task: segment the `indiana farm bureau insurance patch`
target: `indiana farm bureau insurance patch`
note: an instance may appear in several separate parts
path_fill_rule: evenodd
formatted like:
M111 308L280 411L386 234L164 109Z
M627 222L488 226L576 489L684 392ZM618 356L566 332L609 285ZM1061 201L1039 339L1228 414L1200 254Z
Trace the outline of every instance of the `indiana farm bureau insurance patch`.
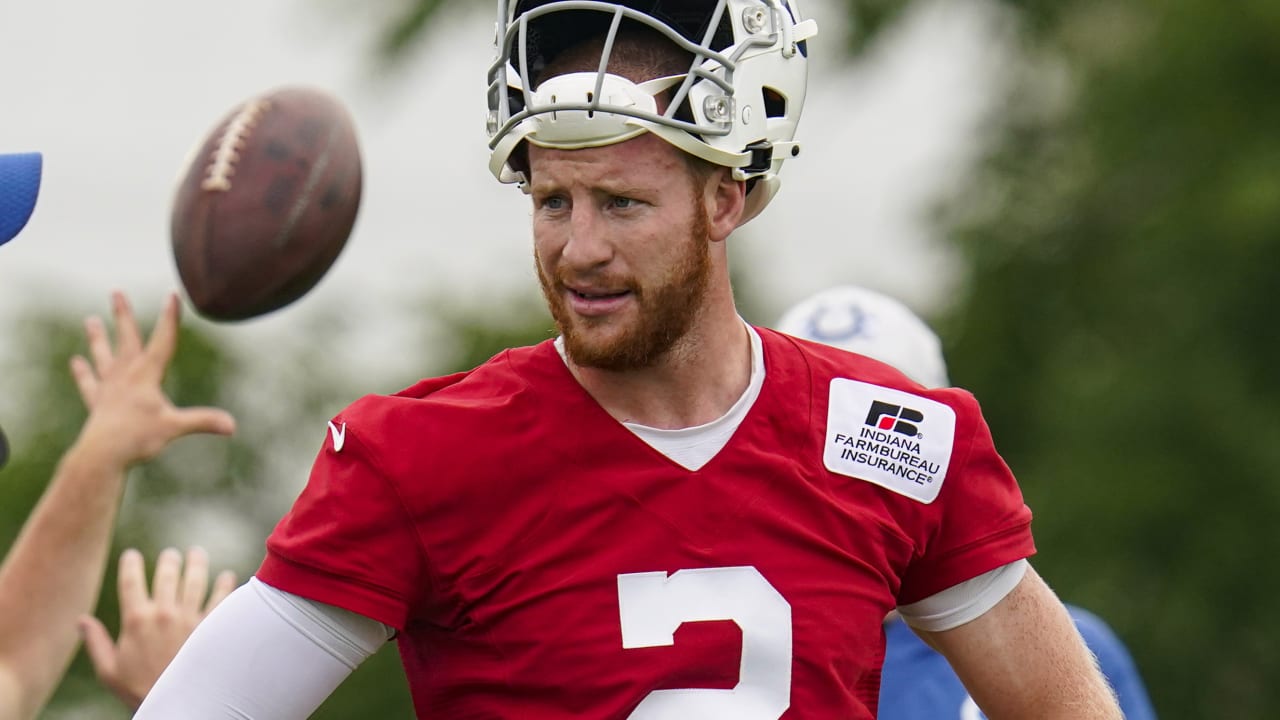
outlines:
M954 410L947 405L913 394L845 378L836 378L831 381L824 464L832 472L868 481L926 504L935 500L945 479L953 447L956 419Z

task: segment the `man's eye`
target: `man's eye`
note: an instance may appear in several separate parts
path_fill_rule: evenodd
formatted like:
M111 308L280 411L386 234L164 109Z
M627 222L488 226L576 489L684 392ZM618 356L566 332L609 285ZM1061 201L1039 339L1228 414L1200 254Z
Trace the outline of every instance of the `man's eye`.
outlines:
M556 210L563 209L566 205L565 198L558 196L548 196L540 200L539 204L542 208L550 210Z
M637 202L631 198L616 196L611 199L611 206L617 209L627 209L636 206Z

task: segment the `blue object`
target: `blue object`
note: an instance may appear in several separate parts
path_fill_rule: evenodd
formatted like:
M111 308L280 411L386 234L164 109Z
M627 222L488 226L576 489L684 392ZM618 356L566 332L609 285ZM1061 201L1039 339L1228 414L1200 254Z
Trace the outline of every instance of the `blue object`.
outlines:
M879 704L878 720L984 720L985 716L978 709L944 657L922 642L899 617L885 625L886 649ZM1127 720L1155 720L1156 716L1138 671L1128 650L1107 624L1095 615L1080 608L1068 605L1068 609L1086 643L1097 657L1102 671L1115 691Z
M22 153L20 154L0 154L0 246L9 241L26 225L35 207L42 175L42 155L38 153Z

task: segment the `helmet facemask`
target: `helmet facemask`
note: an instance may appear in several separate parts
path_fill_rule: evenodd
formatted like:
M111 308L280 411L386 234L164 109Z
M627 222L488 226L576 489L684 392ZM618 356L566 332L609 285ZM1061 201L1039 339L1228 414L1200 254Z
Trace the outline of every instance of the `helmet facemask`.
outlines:
M495 61L489 71L490 170L503 182L528 183L521 159L523 141L550 148L573 149L610 145L649 131L689 154L732 171L734 179L749 182L745 222L759 212L777 190L777 174L784 159L798 154L799 146L792 140L804 95L806 75L805 41L817 31L813 20L797 24L791 0L622 0L622 4L584 0L500 0ZM656 34L670 44L670 58L687 58L688 62L663 63L676 71L634 80L608 72L618 37L636 30ZM598 64L593 56L586 71L547 74L562 53L592 39L600 49Z

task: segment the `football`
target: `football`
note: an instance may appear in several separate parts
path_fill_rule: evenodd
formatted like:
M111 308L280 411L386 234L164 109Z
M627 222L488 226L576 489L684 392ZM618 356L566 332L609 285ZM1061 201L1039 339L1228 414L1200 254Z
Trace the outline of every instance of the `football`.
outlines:
M209 132L187 164L174 199L171 216L172 251L183 287L192 305L203 317L220 321L244 320L276 310L302 297L324 276L342 251L353 229L362 196L362 165L355 125L344 104L330 94L313 88L289 87L268 91L235 107Z

